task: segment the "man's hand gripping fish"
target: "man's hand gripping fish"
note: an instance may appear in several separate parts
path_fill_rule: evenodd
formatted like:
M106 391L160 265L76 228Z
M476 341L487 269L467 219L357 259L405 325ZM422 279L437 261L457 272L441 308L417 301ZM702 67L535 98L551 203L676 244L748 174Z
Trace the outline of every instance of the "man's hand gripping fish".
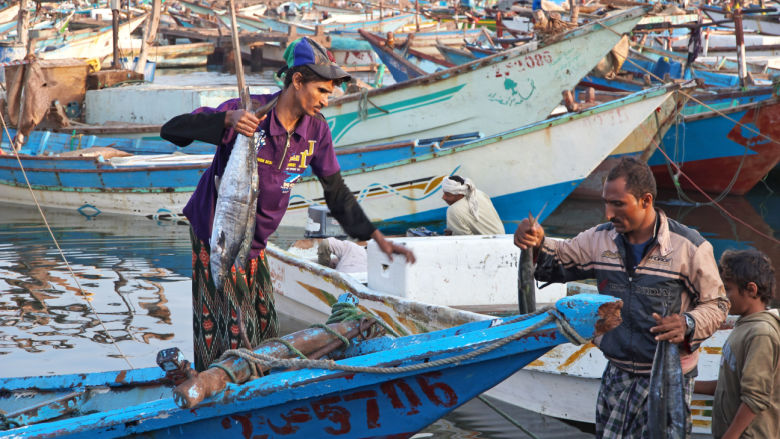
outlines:
M238 133L222 176L217 183L217 198L210 242L210 270L217 290L222 289L234 263L241 269L245 269L246 260L254 237L259 181L256 156L258 152L265 144L265 133L261 129L251 138ZM257 118L263 118L277 101L273 100L256 111Z

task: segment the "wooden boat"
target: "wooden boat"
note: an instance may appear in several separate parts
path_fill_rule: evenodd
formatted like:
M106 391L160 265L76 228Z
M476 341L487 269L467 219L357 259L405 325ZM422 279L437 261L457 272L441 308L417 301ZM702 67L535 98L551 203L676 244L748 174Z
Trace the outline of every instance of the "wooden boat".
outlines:
M148 61L156 63L157 68L176 68L206 66L208 56L214 53L215 47L213 43L206 42L195 43L152 46L148 48ZM124 54L131 58L137 56L140 52L140 43L134 46L122 48Z
M747 62L767 64L771 68L780 69L780 36L749 34L744 34L745 58ZM703 36L703 53L696 59L702 62L718 63L722 58L734 60L737 58L736 39L734 32L713 31ZM672 50L685 56L687 52L688 36L672 40Z
M315 252L295 249L287 251L271 245L267 251L277 308L282 313L296 315L305 320L320 320L329 314L331 306L341 294L348 292L359 298L362 309L383 318L386 323L400 333L423 333L480 319L490 319L488 312L507 312L507 304L487 294L469 294L470 305L441 306L442 301L450 298L454 277L469 275L462 272L469 269L463 261L452 263L458 255L448 243L461 237L435 237L431 238L400 238L396 240L420 252L418 242L434 247L428 254L449 256L450 262L429 261L427 266L421 257L411 269L429 273L436 266L437 276L428 276L429 282L439 287L431 287L411 298L370 288L354 277L317 264ZM593 424L597 394L606 361L600 350L592 344L580 345L562 344L520 370L486 393L507 403L550 416ZM733 320L702 345L699 362L699 380L717 379L722 346L730 331ZM695 438L710 434L712 397L695 393L692 405ZM372 259L376 253L368 249L369 285L372 271L380 276L389 275L383 282L396 284L404 282L396 274L406 271L403 261L390 263L385 259ZM591 284L569 283L558 292L550 293L546 289L559 286L555 284L537 292L537 303L544 303L550 299L540 299L540 293L553 298L563 295L574 297L581 293L597 293L597 288ZM488 259L496 247L490 240L502 240L511 243L511 236L478 236L487 252L481 257ZM486 271L484 263L470 270L476 278L475 283L490 284L495 270ZM502 255L494 264L516 271L516 259ZM516 283L509 283L503 297L516 296ZM480 259L480 253L473 252L474 259Z
M403 227L408 222L441 221L445 208L438 195L444 177L456 172L468 175L486 192L490 194L502 218L509 224L548 203L548 214L610 153L630 137L634 148L646 147L657 132L642 125L646 120L668 112L677 105L672 88L661 88L640 93L576 114L566 115L488 137L475 133L438 139L337 149L337 155L346 181L371 219L389 226ZM75 137L63 133L32 135L23 166L34 170L32 183L42 204L75 210L88 203L103 211L155 216L164 209L179 215L203 170L210 164L210 158L171 154L179 150L171 145L166 149L151 140L89 136ZM115 167L113 159L102 163L95 159L65 160L46 156L48 151L57 152L77 147L79 140L84 147L109 146L134 154L163 154L165 158L154 159L174 166L177 178L166 184L166 172L142 173L145 166L151 171L157 169L142 155L136 155L131 165ZM305 225L309 205L324 203L319 182L309 175L294 187L283 225ZM1 155L0 181L5 187L3 200L27 204L31 202L14 157ZM141 173L135 181L99 179L104 175L118 176L131 171ZM186 153L213 153L213 146L190 146L180 150ZM142 204L137 208L120 201L129 197L144 198L155 202ZM604 134L600 139L580 135L595 130ZM189 157L190 165L180 165L176 157ZM505 175L514 175L513 185L506 185ZM516 155L522 150L525 160L507 159ZM79 166L77 170L65 165L71 161ZM591 139L592 143L582 144L582 137ZM67 175L66 183L60 183L61 175ZM640 124L644 128L633 133Z
M460 132L480 131L488 136L546 118L559 102L562 91L573 87L616 44L619 37L613 31L624 32L632 28L644 13L644 8L633 8L562 34L550 43L542 44L535 42L459 66L365 93L350 94L334 100L322 111L330 126L334 142L341 147L388 141L451 135L455 125ZM600 26L599 22L606 24L610 29ZM585 39L589 42L585 47L581 43Z
M359 30L360 35L369 43L374 51L382 62L389 70L395 82L402 82L411 79L423 76L436 70L427 71L422 69L421 67L400 54L400 50L386 46L386 40L364 31Z
M738 74L738 62L726 58L722 58L716 63L708 63L699 61L695 61L691 66L700 71L705 71ZM655 47L634 45L633 48L645 55L654 59L665 57L677 62L682 63L686 61L687 57L679 53L668 51ZM780 69L775 69L771 68L765 63L756 63L746 62L745 66L750 73L754 75L759 75L766 74L769 76L780 74Z
M263 30L268 30L285 33L289 32L291 27L295 27L298 34L303 35L315 34L315 26L321 26L325 32L340 31L356 31L360 28L379 32L391 32L414 20L414 14L406 14L390 15L380 18L373 18L367 19L361 14L361 20L348 22L340 22L320 23L309 21L293 21L247 13L237 15L237 21L240 27L246 30L256 31L260 30L255 23L262 23ZM196 3L185 1L179 1L183 6L197 13L204 15L211 15L217 17L230 26L229 17L224 11L219 11Z
M564 115L491 136L471 140L442 138L438 144L421 141L336 149L345 180L369 218L388 228L405 230L412 223L442 221L447 206L440 200L441 181L448 175L457 174L469 176L481 190L489 194L500 216L510 230L514 227L514 222L527 216L529 210L537 212L546 202L548 214L603 160L636 131L633 148L645 148L658 131L636 129L649 117L655 118L657 109L670 105L674 110L676 99L671 89L663 88L626 97L577 113ZM309 206L324 203L320 183L314 177L305 177L293 189L289 207L282 224L305 226ZM582 134L599 132L599 138ZM507 184L507 176L511 176L511 184Z
M750 14L748 9L743 12L742 25L745 30L757 32L761 34L768 35L780 36L780 14L776 13L763 15L759 14ZM701 5L700 9L713 21L720 21L729 20L731 16L730 12L718 7ZM733 23L724 23L723 26L729 27L733 27Z
M387 39L361 29L357 32L370 44L374 51L388 68L393 77L396 82L401 82L435 72L454 67L454 64L444 60L436 58L407 46L395 47L390 46Z
M332 363L335 367L405 367L398 372L374 373L362 369L347 372L312 368L276 371L241 384L228 384L197 406L186 405L199 388L186 386L204 376L227 375L222 369L211 369L177 387L174 398L162 370L157 368L61 376L0 379L0 408L4 412L2 437L26 437L30 438L99 436L104 437L279 437L302 438L355 437L368 438L407 437L501 381L512 373L573 336L588 340L620 324L620 301L606 296L582 295L561 299L551 310L534 315L477 322L429 333L390 339L385 337L362 340L354 333L342 358ZM249 366L246 360L234 359L233 370L247 370ZM259 347L256 352L267 353L270 347ZM185 394L179 393L181 387L193 390ZM325 330L313 328L326 336Z
M427 49L432 49L435 53L435 47L437 43L452 45L461 45L465 42L473 42L485 38L486 31L479 29L441 29L437 30L425 30L417 32L394 32L395 41L401 44L405 43L411 36L412 40L411 47L422 52L428 53ZM351 32L339 31L338 35L357 39L361 38L356 30Z
M734 92L720 91L707 99L697 96L718 110L717 112L692 102L683 111L684 117L678 128L670 129L664 137L661 146L667 154L695 184L705 191L717 194L726 191L733 195L744 195L772 170L780 160L780 149L777 144L780 134L780 99L769 89L759 89L746 92ZM662 153L656 151L648 162L656 178L659 188L675 188L676 184L672 176L676 173ZM687 192L693 190L691 183L681 175L677 180ZM734 120L757 131L760 135L736 124Z
M102 58L111 54L113 50L112 41L114 35L110 25L95 31L87 29L36 41L36 55L43 59L84 58ZM146 19L147 14L143 14L119 24L118 34L120 42L129 42L133 31Z
M450 62L457 65L466 63L472 61L477 58L473 53L467 50L460 49L443 44L440 43L436 46L440 53Z
M46 132L34 132L20 155L20 160L39 203L44 206L77 210L88 217L107 212L155 217L176 215L180 213L197 185L199 177L211 163L214 147L209 145L197 145L186 154L179 152L169 142L115 137L76 136ZM33 203L25 178L14 155L7 153L0 155L0 173L1 201L29 205ZM68 156L48 155L62 153L70 150Z

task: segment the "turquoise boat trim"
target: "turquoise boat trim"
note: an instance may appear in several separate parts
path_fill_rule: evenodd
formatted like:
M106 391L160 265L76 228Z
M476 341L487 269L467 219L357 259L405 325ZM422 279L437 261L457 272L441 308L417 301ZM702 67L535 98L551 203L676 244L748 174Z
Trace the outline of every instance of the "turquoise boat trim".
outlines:
M368 108L367 111L366 119L361 119L360 114L355 112L329 117L327 119L333 138L334 143L337 143L350 129L363 120L365 120L397 113L446 101L450 99L466 85L464 84L433 93L390 104L381 106L387 113L374 107Z
M31 184L30 187L34 190L40 191L84 193L134 193L138 194L183 193L191 193L195 191L196 186L177 187L175 188L170 187L154 188L115 188L69 187L42 185ZM7 186L28 188L27 183L2 180L0 184Z

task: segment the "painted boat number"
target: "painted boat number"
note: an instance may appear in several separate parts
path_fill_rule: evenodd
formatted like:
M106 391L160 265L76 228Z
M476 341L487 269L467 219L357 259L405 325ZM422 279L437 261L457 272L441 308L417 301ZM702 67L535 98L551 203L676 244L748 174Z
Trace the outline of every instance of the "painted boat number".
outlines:
M525 57L515 60L504 65L505 71L498 67L495 72L495 77L498 78L504 76L511 76L511 71L516 65L520 71L525 71L526 68L531 69L544 66L544 65L552 63L553 58L549 50L532 55L526 55Z
M380 401L391 406L394 410L407 410L403 416L418 414L423 403L421 396L437 407L452 407L458 404L458 395L450 386L443 382L436 382L431 379L440 376L441 372L433 372L412 378L389 381L380 385L379 392L375 389L368 389L356 391L339 396L335 395L315 400L306 405L292 408L285 413L278 414L276 419L264 416L232 415L223 419L221 424L225 430L230 429L234 424L231 419L241 426L243 438L262 439L268 438L267 434L254 435L254 421L259 421L261 431L266 429L261 424L266 424L276 435L287 435L295 433L301 428L298 424L304 424L314 420L327 421L330 425L324 427L324 431L331 435L340 435L352 432L351 410L344 406L353 401L365 400L366 429L380 428ZM397 415L388 420L397 419ZM413 388L411 382L417 383ZM360 431L364 428L355 427ZM419 386L419 392L414 388Z

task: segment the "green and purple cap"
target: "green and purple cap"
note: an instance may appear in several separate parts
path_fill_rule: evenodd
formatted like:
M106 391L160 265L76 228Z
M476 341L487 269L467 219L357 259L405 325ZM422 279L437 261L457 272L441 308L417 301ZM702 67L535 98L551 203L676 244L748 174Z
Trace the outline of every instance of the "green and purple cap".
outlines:
M302 37L289 44L285 51L283 56L286 62L288 69L304 65L308 67L321 77L332 80L342 80L347 81L352 77L338 66L333 58L331 53L321 45L312 39L307 37Z

